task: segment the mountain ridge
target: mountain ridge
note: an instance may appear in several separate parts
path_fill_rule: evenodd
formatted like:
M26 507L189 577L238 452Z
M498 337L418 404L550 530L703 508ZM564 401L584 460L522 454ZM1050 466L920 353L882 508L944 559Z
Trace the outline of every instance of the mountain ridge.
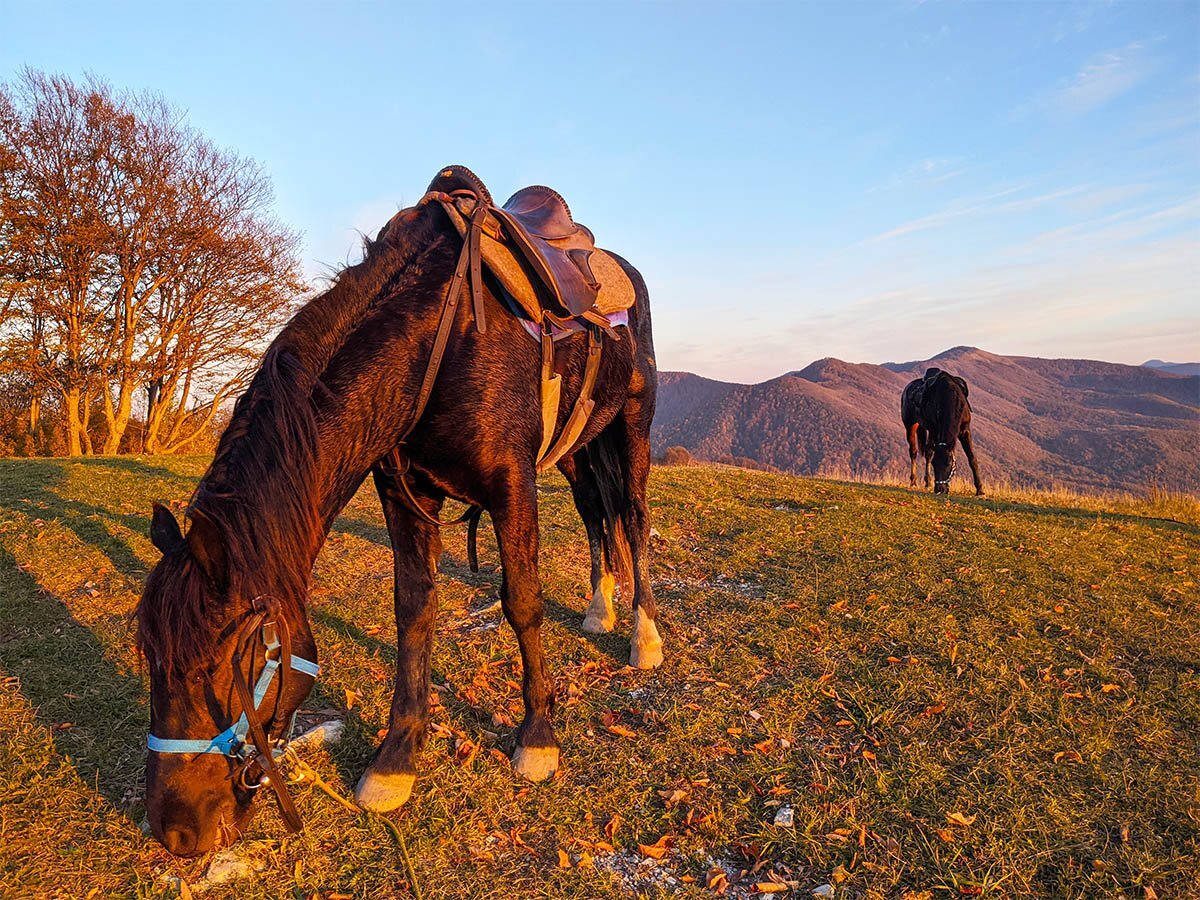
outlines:
M1034 487L1061 486L1083 491L1143 491L1149 486L1195 493L1200 482L1200 377L1149 367L1082 359L1004 356L973 347L959 345L925 360L876 364L847 362L830 356L757 384L735 384L684 372L660 372L659 402L652 437L657 453L669 446L683 446L701 460L747 462L798 474L845 474L873 477L907 477L908 457L899 415L899 395L908 381L935 365L966 377L971 387L973 426L985 476Z

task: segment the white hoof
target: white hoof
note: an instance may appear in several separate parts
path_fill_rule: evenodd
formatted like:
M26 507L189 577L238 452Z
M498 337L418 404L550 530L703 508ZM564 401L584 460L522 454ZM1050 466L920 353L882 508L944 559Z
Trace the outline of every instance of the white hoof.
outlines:
M383 774L374 772L368 769L361 778L355 790L355 803L363 809L382 813L397 809L409 799L415 780L415 774Z
M612 574L606 573L601 578L594 591L591 603L586 613L582 625L582 631L586 633L599 634L611 632L616 624L616 614L614 609L613 600L615 585L615 579Z
M538 782L546 780L555 774L559 765L559 749L555 747L523 747L519 746L515 749L512 759L512 766L515 773L521 777L531 781Z
M654 622L639 608L635 612L633 633L631 639L630 666L641 669L650 669L658 667L663 662L662 641Z

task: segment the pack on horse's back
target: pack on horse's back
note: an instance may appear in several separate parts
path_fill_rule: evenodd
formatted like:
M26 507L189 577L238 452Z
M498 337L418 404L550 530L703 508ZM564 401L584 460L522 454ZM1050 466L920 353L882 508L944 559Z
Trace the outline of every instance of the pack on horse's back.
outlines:
M630 664L649 669L664 659L648 571L649 518L646 497L656 382L649 299L641 274L617 255L599 248L556 191L538 185L518 192L501 208L473 172L455 165L441 170L417 205L398 212L367 245L363 261L343 271L328 290L305 305L273 342L235 411L189 507L186 537L172 513L156 506L150 532L163 557L151 572L138 608L138 642L149 663L152 696L146 802L153 834L173 853L194 856L238 835L262 786L275 792L289 828L300 828L300 815L287 790L288 744L293 720L320 669L306 604L311 568L335 518L369 474L377 487L393 551L398 668L386 735L355 790L359 805L384 812L404 804L412 789L427 728L430 680L443 502L451 498L467 504L471 551L482 511L488 511L500 550L502 610L516 633L522 660L525 716L515 735L514 771L534 781L551 776L560 758L552 722L553 692L541 646L542 597L538 571L537 473L555 465L564 474L589 535L592 598L582 630L612 631L616 583L633 602Z

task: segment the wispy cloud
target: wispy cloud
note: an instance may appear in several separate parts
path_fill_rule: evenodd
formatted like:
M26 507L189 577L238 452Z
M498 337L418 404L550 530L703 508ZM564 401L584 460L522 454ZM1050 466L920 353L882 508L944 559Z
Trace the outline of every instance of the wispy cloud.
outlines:
M1082 116L1103 106L1126 93L1147 77L1153 69L1153 61L1144 42L1133 42L1123 47L1109 50L1092 56L1070 77L1060 80L1057 84L1017 110L1018 117L1033 112L1074 117Z
M965 220L1000 214L1027 212L1054 201L1076 195L1086 190L1086 186L1075 186L1026 197L1015 196L1029 189L1030 185L1023 184L1000 190L980 198L957 202L939 211L911 220L865 240L865 244L880 243L919 232L945 227Z

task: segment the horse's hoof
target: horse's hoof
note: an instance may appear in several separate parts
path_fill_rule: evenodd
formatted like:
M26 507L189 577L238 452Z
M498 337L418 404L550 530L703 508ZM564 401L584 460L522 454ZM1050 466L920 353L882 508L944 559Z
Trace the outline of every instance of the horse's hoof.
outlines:
M616 624L616 615L613 605L613 598L615 586L615 578L610 574L604 574L594 590L592 599L582 624L582 631L586 633L599 634L611 632Z
M615 612L606 617L601 618L593 617L590 613L585 616L580 629L585 633L592 634L602 634L609 633L614 629L616 622L616 617Z
M639 608L635 613L634 631L631 638L630 665L639 669L651 669L657 667L663 663L662 640L653 621Z
M512 768L517 775L530 781L537 782L543 781L553 776L559 767L559 747L529 747L517 746L512 757Z
M363 809L381 813L394 810L402 806L410 797L416 775L403 773L393 774L376 773L369 769L361 777L355 790L355 803Z

